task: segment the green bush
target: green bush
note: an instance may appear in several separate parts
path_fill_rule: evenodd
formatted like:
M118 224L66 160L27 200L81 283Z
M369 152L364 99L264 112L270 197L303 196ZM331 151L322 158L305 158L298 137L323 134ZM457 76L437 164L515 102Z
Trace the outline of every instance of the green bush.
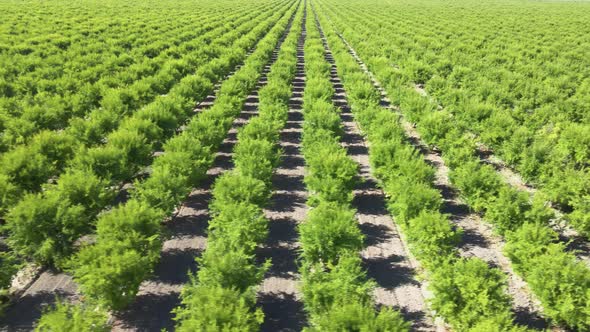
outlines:
M442 205L442 200L440 192L425 183L415 183L412 178L401 178L389 181L383 184L385 192L389 193L388 202L387 206L393 215L395 215L397 220L403 224L407 223L411 219L416 217L423 211L438 211Z
M229 331L238 331L242 332L253 331L259 331L261 325L264 319L261 309L252 309L255 302L255 296L253 292L247 293L243 293L237 290L225 288L217 286L205 286L198 284L193 279L192 283L184 287L181 296L183 307L178 307L174 310L176 325L175 329L180 332L184 332L201 331L206 332Z
M342 255L348 252L359 252L363 246L363 236L358 226L355 216L355 211L344 205L332 202L322 202L317 206L310 210L305 222L299 225L300 240L302 243L303 250L301 255L307 262L330 264L335 264Z
M332 103L325 100L319 100L309 107L308 113L305 114L304 131L312 131L322 129L330 131L334 137L338 137L342 134L341 119Z
M389 308L384 308L377 312L372 306L363 304L356 302L352 302L334 306L329 311L313 320L311 328L305 328L304 331L348 331L371 332L395 332L410 331L410 323L404 321L400 313Z
M352 191L357 182L358 164L348 157L345 151L339 145L329 144L322 144L313 148L313 155L306 155L307 170L308 174L304 180L311 193L317 196L317 201L325 201L343 203L348 203L352 201L353 196ZM311 204L315 204L313 200Z
M227 244L227 247L236 250L242 249L246 252L252 253L256 247L266 239L268 233L267 222L260 207L250 204L245 204L231 204L224 207L209 223L209 237L210 241L219 241Z
M500 188L498 195L492 198L487 206L485 214L485 218L495 225L500 234L504 234L506 231L515 229L526 221L525 212L531 208L529 201L529 197L527 193L519 191L509 186L506 185Z
M240 140L234 149L234 155L235 169L239 174L263 181L268 185L270 185L271 177L279 161L280 155L275 143L264 140L247 139L245 140Z
M84 207L77 205L73 205L68 201L55 194L47 196L40 194L27 194L6 216L7 222L6 226L9 230L11 235L8 241L12 249L26 257L31 257L34 261L47 264L59 263L63 257L69 255L72 251L72 243L89 228L86 222Z
M0 215L5 215L8 211L9 208L13 206L17 202L21 195L22 191L18 186L14 184L8 176L4 174L0 174Z
M253 204L257 206L264 206L270 197L269 193L264 182L249 176L243 175L236 172L227 172L218 178L215 182L212 192L214 198L209 208L215 213L223 210L225 206L235 203L246 203Z
M137 169L139 165L148 165L151 160L151 154L152 148L146 138L142 133L135 131L124 131L122 130L111 133L107 138L108 145L120 149L125 157L126 162L129 168Z
M350 253L341 256L336 264L331 264L327 265L304 262L301 268L302 278L303 284L301 289L303 296L305 308L312 318L312 320L329 312L332 308L346 304L353 303L367 304L371 302L371 298L374 287L374 282L367 282L367 277L365 272L361 266L361 259L357 253Z
M107 313L97 306L93 306L89 304L83 305L74 305L66 304L58 300L54 308L45 310L36 326L35 331L42 332L53 332L57 331L72 332L102 332L111 331L107 323Z
M433 309L442 315L456 330L464 330L473 327L483 320L493 317L502 316L510 316L511 305L509 296L506 292L506 278L501 270L489 267L487 263L478 259L461 259L454 262L443 264L436 268L430 279L431 289L435 295L431 301Z
M450 174L451 181L461 190L461 194L466 200L471 208L479 212L485 210L492 198L497 195L503 184L499 176L491 166L485 165L482 166L478 161L471 161L460 166L452 170Z
M32 149L27 148L26 146L20 146L3 155L0 161L0 171L7 176L11 182L17 185L21 188L28 191L35 191L39 189L55 171L55 165L45 156Z
M504 249L505 253L509 257L518 273L522 274L534 293L538 296L545 309L545 313L558 322L579 330L586 330L590 328L589 324L590 310L589 312L590 273L585 265L577 260L573 254L566 252L563 243L553 243L557 238L557 234L545 226L534 224L526 224L517 230L508 234L508 242Z
M111 179L114 183L131 177L134 173L127 166L127 157L122 149L117 148L113 146L100 146L81 151L72 162L73 168L90 170L99 177L103 179Z
M462 229L453 227L447 216L437 212L422 211L418 216L408 221L405 233L412 249L412 253L425 265L435 267L448 257L456 254L456 248L460 242L463 233Z
M270 261L265 262L259 266L255 264L255 254L244 251L245 249L236 249L231 243L224 241L215 241L208 244L208 248L201 257L197 258L197 262L200 267L198 274L199 283L206 286L217 286L229 289L235 289L244 292L261 283L264 275L270 266Z

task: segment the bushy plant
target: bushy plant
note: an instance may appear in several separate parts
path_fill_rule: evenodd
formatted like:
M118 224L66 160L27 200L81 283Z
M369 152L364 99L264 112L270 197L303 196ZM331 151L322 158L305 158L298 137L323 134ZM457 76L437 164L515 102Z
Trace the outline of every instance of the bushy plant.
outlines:
M107 313L98 306L90 304L76 305L67 304L58 299L54 308L45 310L36 326L35 331L42 332L53 332L57 331L72 332L105 332L110 330L107 321Z
M243 175L236 172L226 172L215 181L212 193L214 198L209 207L214 212L222 211L224 207L233 203L244 203L253 204L257 206L264 206L270 197L270 193L268 191L264 182L249 176Z
M310 210L309 214L305 222L299 225L299 229L303 250L301 255L306 261L313 262L321 262L325 264L335 264L342 255L348 252L357 252L363 247L363 236L357 225L355 215L355 211L344 205L333 202L322 202L317 206Z
M351 331L368 332L372 331L377 332L397 332L410 331L410 323L405 321L400 313L389 308L384 308L377 312L372 306L356 302L349 302L341 305L333 306L329 311L313 320L311 328L305 328L304 331Z
M183 307L179 307L174 310L177 331L202 331L206 332L227 331L258 331L263 321L263 312L259 309L252 309L255 299L253 292L243 293L238 290L211 285L203 286L194 281L189 285L184 287L181 295Z
M430 211L424 210L416 217L408 221L405 230L406 235L412 249L412 253L425 265L430 265L435 266L445 259L456 254L456 248L460 241L462 236L462 229L458 229L453 226L447 216L435 211Z
M461 259L456 261L440 265L431 276L431 289L435 295L431 301L433 309L437 310L456 329L468 329L474 326L486 318L506 315L510 316L510 299L506 292L505 275L498 269L489 267L484 261L477 259Z

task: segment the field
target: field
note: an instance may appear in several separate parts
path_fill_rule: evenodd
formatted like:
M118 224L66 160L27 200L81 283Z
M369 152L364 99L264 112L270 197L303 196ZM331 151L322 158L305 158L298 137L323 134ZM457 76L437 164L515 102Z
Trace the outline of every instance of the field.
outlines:
M0 2L0 331L516 331L590 331L590 1L474 0L219 0L80 0L8 0Z

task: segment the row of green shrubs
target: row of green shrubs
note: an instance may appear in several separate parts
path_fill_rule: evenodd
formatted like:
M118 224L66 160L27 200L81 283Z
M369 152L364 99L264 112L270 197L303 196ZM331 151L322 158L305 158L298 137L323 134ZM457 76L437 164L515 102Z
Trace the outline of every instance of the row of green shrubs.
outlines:
M443 201L440 193L433 185L435 171L409 142L400 124L399 117L389 109L380 106L380 95L374 87L368 75L363 72L343 42L335 32L329 19L318 10L320 20L326 28L325 32L332 50L347 93L347 97L356 120L370 143L370 160L372 169L387 196L388 208L400 226L412 252L424 268L433 296L430 300L431 307L455 329L461 331L501 331L522 329L513 325L510 297L506 293L506 277L499 269L489 267L486 262L475 258L460 258L456 248L461 241L462 230L454 227L447 216L440 212Z
M400 102L399 106L410 121L417 123L417 129L427 143L440 149L446 164L451 168L450 177L453 184L460 190L460 194L474 211L483 214L484 219L494 225L496 232L504 237L507 242L504 252L510 259L514 268L524 279L541 302L546 315L557 323L580 330L590 330L590 271L584 263L577 260L574 253L567 249L567 244L558 240L558 234L548 225L556 217L546 203L547 199L540 192L531 199L528 194L507 184L492 166L482 163L477 153L476 142L474 138L466 134L454 125L453 117L446 112L439 111L435 101L418 93L411 87L406 87L399 75L382 63L376 60L368 63L379 79L387 83L385 87L392 100Z
M304 116L302 151L305 159L306 173L304 180L310 195L307 202L310 207L309 215L299 227L301 248L300 263L304 307L308 314L310 326L306 331L406 331L410 328L399 313L387 308L376 310L373 298L374 282L369 280L362 266L360 252L364 246L364 237L358 225L355 215L356 211L352 208L353 190L358 181L358 164L349 157L346 150L340 143L342 131L339 110L333 105L334 88L330 78L331 66L325 58L326 53L316 21L310 9L306 20L305 65L306 81L303 106Z
M297 47L303 14L303 2L299 2L297 13L293 19L290 30L281 46L277 60L270 68L266 85L259 90L258 116L253 118L237 134L238 141L233 151L234 169L223 174L215 181L212 192L213 199L209 206L210 216L207 247L202 256L197 259L199 270L184 287L181 296L182 305L174 309L177 331L258 331L265 315L256 306L256 289L270 265L270 260L258 264L254 250L267 238L268 224L262 209L268 202L272 190L271 181L273 173L280 160L279 135L286 122L297 60ZM267 56L259 59L257 67L261 69L266 64L282 29L270 33L266 46L260 50Z
M114 139L110 140L105 146L92 149L86 157L96 156L95 168L78 167L69 168L55 184L47 185L42 193L28 194L8 213L5 228L10 236L8 241L14 251L6 254L7 258L0 260L4 271L12 270L14 259L7 259L15 256L61 267L75 249L74 244L79 237L93 231L96 218L103 209L113 202L118 182L129 178L151 158L151 154L155 147L155 137L150 133L159 133L158 141L175 134L172 128L164 136L165 122L159 119L168 119L179 125L193 114L194 105L213 90L213 83L207 79L201 78L198 74L213 72L223 73L227 72L244 58L247 50L255 45L256 41L266 33L276 18L264 20L262 16L249 24L255 27L251 33L241 37L239 44L240 48L220 59L200 68L195 75L187 76L164 97L159 98L158 102L135 113L128 126L124 125L112 135ZM172 153L155 159L152 168L152 178L141 185L147 189L137 189L146 192L151 184L153 194L158 196L157 182L163 178L170 179L156 171L167 161L179 168L188 166L180 163ZM183 142L176 137L164 145L164 149L182 150L192 143ZM209 147L214 138L208 137L208 133L197 128L200 135L206 136L204 140ZM167 206L156 206L167 211L170 207L172 198L168 198ZM11 278L3 278L2 288L8 286ZM208 150L206 146L197 145L194 149ZM115 177L110 172L118 172L119 176ZM86 159L80 155L75 158ZM182 190L184 186L173 190ZM131 131L133 125L137 127Z
M44 130L30 138L26 144L17 146L0 157L0 214L3 215L23 198L26 193L39 191L48 180L71 168L78 169L90 168L102 177L109 176L125 177L129 174L119 169L125 166L126 154L121 149L107 148L102 146L118 140L122 145L129 146L135 138L127 136L129 131L140 131L149 143L153 142L156 146L166 137L172 134L184 118L168 115L169 112L179 113L181 109L188 111L195 100L200 101L213 90L213 83L219 81L236 63L238 57L226 57L245 45L245 40L239 41L241 36L255 25L252 20L257 14L253 14L237 20L230 26L222 26L208 32L187 44L187 52L179 59L172 59L165 64L159 74L143 78L124 88L111 88L94 110L71 119L69 127L62 131ZM183 86L189 84L202 84L201 90L187 98ZM210 62L215 58L231 59L220 63ZM159 125L161 129L151 128L147 121L153 122ZM207 39L212 39L213 43L206 44ZM137 160L142 166L146 160ZM199 68L195 73L194 68Z
M462 132L468 132L477 136L477 141L485 144L508 165L517 170L526 181L535 186L563 213L563 217L580 233L590 239L590 128L587 109L590 93L590 79L579 75L578 67L588 67L584 59L572 60L571 55L579 52L573 47L552 46L561 51L551 55L550 60L530 56L531 48L526 41L532 39L520 35L521 42L514 42L514 34L539 33L539 25L532 24L526 29L504 31L505 36L496 38L484 48L477 45L485 29L477 31L481 24L476 24L473 38L467 39L455 38L462 30L443 23L449 38L441 45L433 34L426 36L411 27L405 27L408 33L393 33L390 27L401 28L399 20L391 19L388 14L365 6L365 13L354 12L354 22L342 12L346 5L339 3L342 7L330 9L337 15L345 18L342 30L352 38L358 51L363 53L370 64L386 72L388 76L385 80L401 81L401 84L394 82L398 89L413 88L417 82L444 108L439 111L448 120L446 124ZM564 30L550 30L560 38L549 38L556 43L564 42ZM398 101L409 97L401 91L391 97ZM469 17L462 17L460 21L468 26ZM550 68L544 65L548 60L555 66ZM515 13L503 13L504 18ZM460 51L461 56L449 55ZM539 51L548 49L545 44Z
M195 74L186 77L165 96L157 98L155 102L134 113L131 117L123 122L119 128L107 137L107 143L103 145L84 149L75 155L73 164L57 179L55 184L47 185L41 193L27 194L7 215L8 242L17 254L31 258L37 262L59 266L74 250L73 244L81 236L92 232L98 214L112 202L118 185L129 180L152 161L152 155L162 142L176 133L176 129L194 114L193 110L195 103L204 99L213 89L213 84L220 76L234 68L246 56L246 52L270 29L275 21L268 19L264 14L245 25L252 31L238 39L232 51L222 57L199 68ZM199 135L203 136L202 145L205 149L213 145L224 132L216 132L214 125L207 125L208 131L199 130ZM210 119L211 115L205 114L202 119ZM172 158L167 155L164 159Z
M231 46L231 41L238 37L231 33L244 23L254 18L258 10L271 11L278 8L279 2L273 2L262 8L255 10L249 6L244 6L228 17L213 15L201 22L201 26L188 35L179 32L164 43L155 43L144 46L158 55L138 65L130 66L121 72L105 75L92 84L78 80L72 85L80 89L76 94L61 96L58 91L35 92L35 84L31 81L28 93L34 96L5 100L6 108L23 108L19 111L14 109L10 114L0 113L0 126L2 133L0 140L0 149L6 151L32 140L39 131L68 129L68 134L86 143L96 144L105 135L99 135L111 131L121 118L151 101L157 96L165 93L184 76L191 73L208 59L221 56L226 50L221 48ZM128 58L127 64L143 57L143 53L135 54L136 58ZM50 81L43 84L47 88L58 81ZM99 71L93 75L101 76Z
M77 306L58 304L55 310L46 312L37 325L49 331L65 330L69 325L68 317L78 315L81 327L93 324L101 317L106 317L104 309L121 310L133 301L141 283L151 274L160 257L162 238L161 221L170 215L205 175L213 160L215 152L223 141L235 117L240 113L248 94L255 86L265 65L270 59L272 52L296 8L294 2L288 9L275 13L251 33L264 34L263 27L275 25L262 39L240 69L221 85L214 105L192 119L181 134L171 139L164 147L164 154L156 158L151 176L145 181L137 184L130 201L100 216L97 223L97 237L95 243L82 248L70 262L68 267L86 300L84 304ZM234 217L249 217L248 211L240 210L238 214L226 215L226 221L232 221ZM224 186L216 184L214 192L223 191ZM210 250L211 255L216 255L217 250ZM214 241L209 240L209 249ZM214 278L215 272L208 276ZM211 128L205 132L202 128ZM229 196L236 193L229 191ZM233 263L226 267L233 268ZM217 305L217 298L212 305Z
M456 117L445 110L440 111L435 101L416 92L410 79L393 68L388 60L379 54L379 48L347 29L347 37L365 46L355 50L367 58L369 67L384 86L391 99L398 104L410 121L417 123L417 129L427 143L440 149L446 164L451 168L450 178L470 207L484 217L507 242L504 252L509 257L516 272L520 274L543 305L544 313L556 323L582 331L590 331L590 271L584 262L579 261L566 243L560 241L557 233L551 229L550 222L556 217L547 204L546 192L539 192L531 199L528 194L507 184L492 166L482 163L477 151L475 138L461 130ZM588 228L588 213L583 209L584 203L580 204L569 216L570 222L581 232ZM554 178L564 188L569 186L573 194L586 179L577 177L571 174L565 178L555 174ZM568 196L560 194L556 196L549 193L551 201ZM345 26L336 21L339 26Z

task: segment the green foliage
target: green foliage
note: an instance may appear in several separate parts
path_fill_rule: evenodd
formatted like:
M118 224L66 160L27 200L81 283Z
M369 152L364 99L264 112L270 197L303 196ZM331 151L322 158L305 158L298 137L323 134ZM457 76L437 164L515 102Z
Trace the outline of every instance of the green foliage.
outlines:
M151 273L155 263L159 259L161 243L159 236L160 221L163 216L161 211L148 206L144 203L130 199L126 204L114 209L110 212L102 215L97 222L97 235L96 244L83 247L76 255L69 265L83 293L89 297L108 307L116 310L124 308L133 300L141 282Z
M404 321L400 313L388 308L385 308L376 313L373 307L353 302L338 306L334 306L326 314L321 316L313 322L313 328L304 328L304 331L351 331L368 332L372 331L379 332L395 332L410 331L410 324Z
M344 150L338 145L326 143L327 144L319 144L313 147L313 153L306 153L306 161L308 173L304 180L312 194L317 196L317 201L325 201L341 203L350 203L353 197L352 190L357 182L358 164L349 158Z
M42 332L44 331L49 332L61 331L68 332L105 332L111 330L107 324L107 313L98 307L90 304L84 305L72 305L64 303L58 300L54 308L45 310L36 326L35 331Z
M240 140L234 149L235 169L242 175L263 181L269 186L274 169L277 165L280 157L280 151L278 151L275 142L258 139L247 139L245 140Z
M222 242L226 244L228 248L238 250L242 248L247 252L253 252L257 245L265 239L268 233L266 220L261 209L257 206L250 204L238 203L234 203L224 207L209 223L209 237L210 241Z
M357 252L363 247L363 236L357 225L355 215L355 211L344 205L332 202L322 202L317 206L310 210L306 221L299 226L300 239L303 249L301 256L304 260L314 263L335 264L341 256L349 252Z
M224 207L236 203L242 203L253 204L259 206L264 206L269 199L270 195L264 182L255 178L235 172L227 172L218 178L215 182L212 192L214 199L210 205L210 209L215 212L222 211Z
M0 161L0 167L1 171L12 183L25 190L36 190L47 181L48 177L53 173L54 166L47 157L32 150L21 146L3 155Z
M453 263L442 264L435 269L431 277L431 288L435 295L432 300L432 307L444 317L457 329L469 329L485 319L498 316L510 316L510 297L506 294L505 277L500 270L488 267L487 263L478 259L461 259Z
M191 284L184 287L182 293L182 303L183 307L179 307L174 310L177 331L204 331L208 332L225 331L258 331L260 325L263 321L263 312L259 309L251 310L255 301L255 297L253 293L243 293L237 290L230 289L217 286L205 286L197 284L194 280Z
M82 236L90 232L93 228L92 222L95 217L114 196L114 192L107 188L108 182L100 179L90 172L73 170L65 173L58 184L47 187L46 192L35 194L27 194L7 215L7 227L10 232L9 242L12 248L21 254L33 258L36 262L61 265L63 259L68 257L73 252L73 244Z
M483 211L491 201L492 197L496 196L502 185L502 181L497 173L489 166L482 166L479 162L473 161L467 163L452 170L450 174L451 181L461 190L461 194L472 208L476 211Z
M459 244L463 233L462 229L457 229L453 227L448 217L438 212L429 212L423 209L418 216L408 221L405 231L408 241L410 242L413 254L425 265L430 268L434 268L444 260L451 256L456 255L456 248Z
M303 281L302 290L305 307L312 317L312 321L317 317L322 316L333 308L350 303L368 304L371 298L371 293L374 287L373 283L367 281L366 275L361 266L361 260L358 254L349 252L339 258L336 264L319 264L307 263L302 266L302 277Z
M390 195L388 201L388 208L396 217L401 223L405 223L409 220L418 216L421 211L436 211L441 207L442 203L441 195L439 191L424 183L416 183L410 178L401 178L387 182L383 186L385 191Z
M589 328L588 294L590 294L590 272L582 262L577 261L576 256L564 251L564 245L560 243L553 243L558 235L547 228L537 224L525 224L524 226L509 235L507 244L504 249L506 254L512 261L516 270L524 276L532 290L539 298L545 308L546 313L557 321L584 331Z

